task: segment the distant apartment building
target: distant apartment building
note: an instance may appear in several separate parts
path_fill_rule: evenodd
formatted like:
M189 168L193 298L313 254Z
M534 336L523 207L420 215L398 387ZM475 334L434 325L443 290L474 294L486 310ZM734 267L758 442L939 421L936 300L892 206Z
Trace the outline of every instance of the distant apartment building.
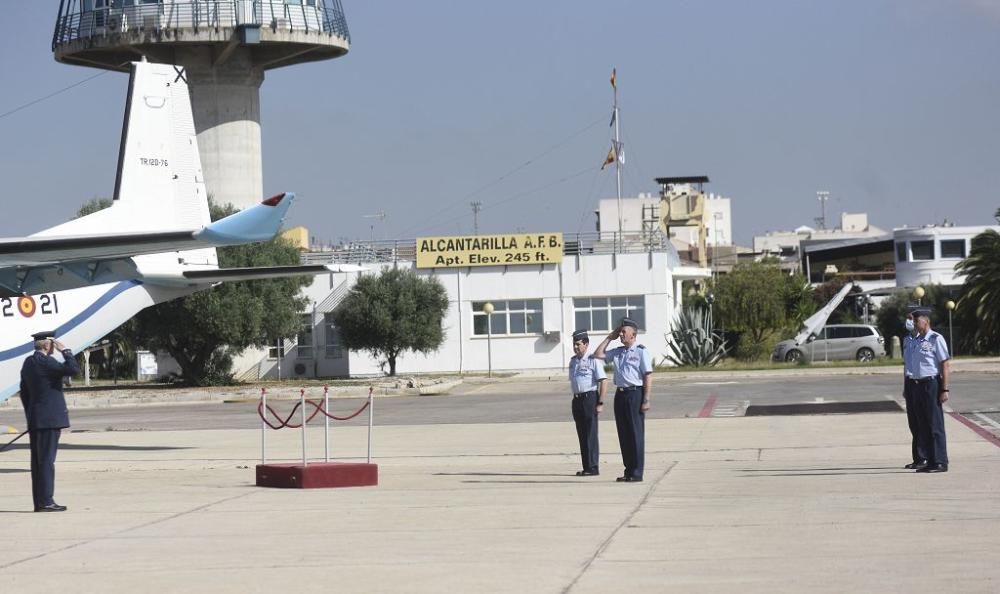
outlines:
M840 226L833 229L816 229L806 226L799 227L793 231L775 231L754 237L753 244L754 252L759 254L798 259L800 252L800 244L805 241L817 242L826 241L835 241L883 236L889 232L869 224L867 213L842 213Z
M660 215L660 196L650 193L641 193L636 197L622 198L622 230L626 240L658 230ZM704 218L706 230L706 246L733 246L731 203L730 198L707 192L705 201ZM616 232L618 228L618 199L600 199L596 212L596 229L605 233ZM683 252L698 247L698 227L690 227L676 227L671 229L671 241L677 250Z

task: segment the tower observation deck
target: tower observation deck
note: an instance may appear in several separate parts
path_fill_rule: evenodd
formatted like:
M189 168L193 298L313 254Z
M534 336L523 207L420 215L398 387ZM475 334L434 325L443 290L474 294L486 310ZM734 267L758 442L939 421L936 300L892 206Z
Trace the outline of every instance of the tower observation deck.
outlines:
M258 203L263 196L259 91L266 69L340 57L349 51L350 37L340 0L61 0L51 46L57 62L127 72L130 62L141 59L185 66L207 190L217 202L243 208Z

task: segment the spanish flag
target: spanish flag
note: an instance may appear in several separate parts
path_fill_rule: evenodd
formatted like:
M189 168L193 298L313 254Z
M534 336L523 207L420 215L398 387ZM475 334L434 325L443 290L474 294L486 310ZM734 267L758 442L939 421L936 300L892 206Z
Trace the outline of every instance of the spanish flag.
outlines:
M609 151L605 160L600 169L603 170L609 165L615 162L616 159L614 145Z
M615 89L617 88L616 83L616 68L613 68L613 70L610 79L610 83L614 90Z

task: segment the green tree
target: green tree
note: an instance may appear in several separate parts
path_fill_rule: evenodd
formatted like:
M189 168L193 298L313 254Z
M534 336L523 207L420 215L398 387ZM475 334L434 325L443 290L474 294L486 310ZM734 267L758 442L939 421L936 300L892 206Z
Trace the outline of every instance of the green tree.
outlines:
M964 318L975 320L971 337L978 351L995 351L1000 345L1000 235L995 230L989 229L973 238L969 256L956 266L956 271L967 276L956 312ZM1000 222L1000 208L995 215Z
M395 376L397 359L405 350L426 353L437 350L445 339L442 322L448 307L448 297L445 288L435 277L421 279L412 270L390 269L378 275L362 275L334 313L334 320L345 346L353 350L365 350L388 364L390 376Z
M876 324L880 332L887 340L887 350L891 342L891 336L902 337L905 332L905 319L911 307L917 302L912 289L900 289L882 301L878 308L876 315ZM952 290L947 287L937 284L923 286L925 293L919 304L931 308L931 326L947 337L947 328L948 316L946 303L954 298ZM949 345L950 349L955 350L955 345Z
M301 312L307 307L307 300L299 295L301 288L309 284L311 278L302 276L280 279L225 283L217 287L154 306L139 313L134 320L136 336L135 343L152 350L165 351L173 357L181 368L184 382L190 385L208 385L231 381L232 357L250 347L265 347L280 339L295 336L301 329ZM219 267L298 265L300 261L298 250L284 239L277 238L269 242L218 248ZM210 202L212 220L217 220L237 211L231 206L219 207Z
M797 274L790 275L780 269L776 262L766 260L759 262L739 263L730 273L719 278L713 291L716 299L715 307L721 328L741 333L737 348L738 355L744 359L751 360L761 358L768 350L768 340L780 331L791 331L815 310L811 290L803 277Z
M113 204L113 200L108 198L99 197L95 197L83 205L77 212L73 218L80 218L109 207Z

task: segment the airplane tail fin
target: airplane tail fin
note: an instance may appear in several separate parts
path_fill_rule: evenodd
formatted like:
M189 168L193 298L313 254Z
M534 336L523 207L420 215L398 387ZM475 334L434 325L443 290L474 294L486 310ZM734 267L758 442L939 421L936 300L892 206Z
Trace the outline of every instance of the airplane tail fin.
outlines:
M186 229L197 230L211 223L185 70L180 66L142 62L132 64L118 164L113 203L111 207L46 230L35 235L50 236L118 232L149 232Z

